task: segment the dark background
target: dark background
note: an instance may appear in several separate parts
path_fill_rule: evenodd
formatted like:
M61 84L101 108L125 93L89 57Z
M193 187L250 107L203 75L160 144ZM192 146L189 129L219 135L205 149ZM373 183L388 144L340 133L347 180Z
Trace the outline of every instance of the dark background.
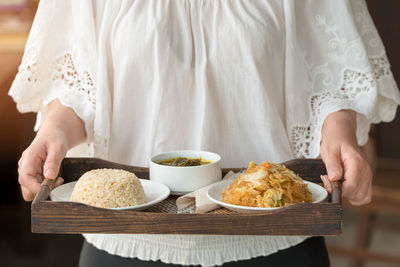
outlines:
M33 127L35 120L35 114L19 114L16 109L15 104L7 94L15 75L22 56L22 49L0 49L0 120L1 124L0 137L0 177L1 181L0 190L0 266L77 266L82 240L81 235L58 235L30 234L30 203L23 202L17 180L17 162L22 152L30 143L34 136ZM372 16L385 45L388 57L391 63L393 73L398 83L400 78L400 37L399 33L400 19L400 0L369 0L367 2ZM372 135L376 150L377 162L378 166L392 165L396 168L400 169L400 117L396 116L395 120L389 123L382 123L373 128ZM32 1L14 14L27 22L32 20L35 11L36 1ZM393 179L399 179L397 174Z

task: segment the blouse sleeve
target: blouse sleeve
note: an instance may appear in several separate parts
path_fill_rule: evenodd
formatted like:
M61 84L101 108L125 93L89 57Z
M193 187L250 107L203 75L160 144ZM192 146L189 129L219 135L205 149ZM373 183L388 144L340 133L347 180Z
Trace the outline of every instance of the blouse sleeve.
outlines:
M286 123L294 154L298 157L314 158L319 156L320 151L321 129L326 116L333 112L344 109L349 109L357 112L357 137L360 146L367 142L370 124L391 120L395 117L397 107L400 103L400 94L391 72L383 45L374 25L364 1L354 0L350 1L342 0L333 1L325 0L293 1L285 1L286 42L285 85L286 109Z
M97 63L97 53L94 14L91 1L62 1L42 0L39 5L24 52L23 59L9 93L17 104L19 112L38 112L35 130L38 129L46 114L47 106L52 100L57 99L65 106L72 108L75 112L84 122L89 142L93 140L96 103L95 72Z

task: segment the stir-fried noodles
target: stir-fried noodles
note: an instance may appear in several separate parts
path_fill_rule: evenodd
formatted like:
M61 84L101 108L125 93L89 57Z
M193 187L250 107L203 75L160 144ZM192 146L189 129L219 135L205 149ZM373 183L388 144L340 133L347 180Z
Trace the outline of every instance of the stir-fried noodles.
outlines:
M223 193L223 201L230 204L254 207L280 207L295 203L304 202L310 202L315 201L307 186L300 177L283 165L270 163L266 161L257 165L251 161L246 172L235 180Z

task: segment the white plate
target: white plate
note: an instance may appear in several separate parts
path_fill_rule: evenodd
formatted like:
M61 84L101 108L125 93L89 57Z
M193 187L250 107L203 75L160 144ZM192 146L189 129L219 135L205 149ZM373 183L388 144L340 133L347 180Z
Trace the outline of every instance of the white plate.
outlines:
M194 191L179 192L177 191L171 191L170 194L176 196L182 196L190 193Z
M242 206L229 204L222 201L222 193L234 180L231 179L218 182L207 191L207 195L210 200L228 209L239 212L262 212L275 210L281 208L279 207L266 208L252 207ZM314 203L323 202L321 201L325 200L328 194L325 188L317 184L308 181L304 181L305 184L307 184L310 191L315 199Z
M142 210L150 207L162 201L168 197L170 193L170 191L168 187L160 183L144 179L139 179L141 183L148 202L139 205L117 208L111 208L117 210ZM51 191L50 196L51 201L70 201L70 197L75 186L76 182L70 182L57 187Z

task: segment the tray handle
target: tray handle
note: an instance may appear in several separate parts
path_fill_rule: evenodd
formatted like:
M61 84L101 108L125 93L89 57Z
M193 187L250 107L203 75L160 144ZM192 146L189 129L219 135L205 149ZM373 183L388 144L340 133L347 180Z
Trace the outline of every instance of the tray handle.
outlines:
M50 192L54 185L55 181L55 180L44 179L40 187L40 189L38 193L36 195L32 203L34 204L38 202L45 201L49 196Z
M333 203L337 203L341 205L342 199L342 182L340 181L334 181L336 182L331 182L331 186L332 190L331 195L331 202Z
M42 201L46 201L48 198L51 191L56 183L57 180L62 176L63 172L63 162L60 166L59 172L56 179L50 179L44 178L44 179L41 184L39 192L36 195L32 203L34 204L35 203Z

